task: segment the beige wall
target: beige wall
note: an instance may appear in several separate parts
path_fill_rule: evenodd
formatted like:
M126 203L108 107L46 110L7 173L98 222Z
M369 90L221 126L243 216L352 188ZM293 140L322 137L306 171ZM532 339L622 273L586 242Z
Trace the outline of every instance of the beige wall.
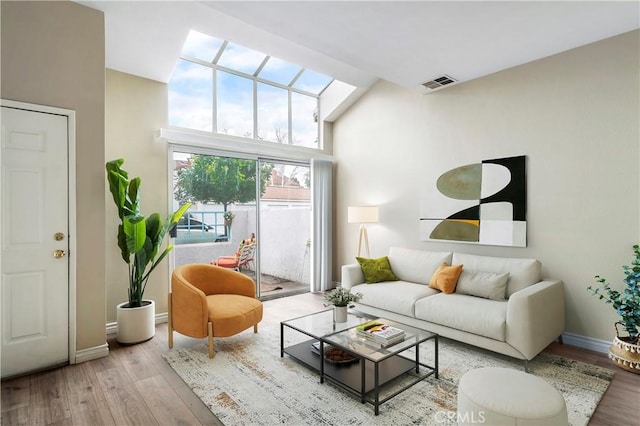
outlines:
M141 186L141 211L146 216L158 211L163 221L168 212L167 171L167 143L154 141L154 134L158 129L167 125L167 85L162 83L107 69L106 76L106 142L105 149L106 161L121 158L125 159L123 167L128 171L131 177L140 176L142 181ZM122 259L117 244L117 226L119 221L114 203L105 180L106 202L106 266L107 322L116 321L116 305L127 300L128 275L127 266ZM154 270L145 293L145 298L156 300L156 314L167 312L167 300L169 265L168 258Z
M76 110L76 148L77 240L76 342L78 350L103 345L106 341L105 329L104 226L105 217L104 200L104 127L105 53L103 13L71 2L1 2L1 98Z
M412 92L384 82L378 84L334 123L334 154L337 161L336 184L334 279L340 280L340 265L353 262L357 239L357 225L346 224L347 205L380 204L380 224L368 227L372 256L386 255L389 246L397 245L430 250L451 250L495 256L532 257L542 260L544 275L565 281L568 332L603 340L610 340L616 318L612 308L588 294L585 289L595 274L601 274L620 287L623 276L621 266L632 261L632 244L640 242L639 212L640 208L638 159L640 155L639 108L639 32L635 31L426 95ZM454 167L484 160L518 155L527 155L528 195L528 248L511 248L450 243L426 243L419 240L419 195L423 185L433 183L441 173Z

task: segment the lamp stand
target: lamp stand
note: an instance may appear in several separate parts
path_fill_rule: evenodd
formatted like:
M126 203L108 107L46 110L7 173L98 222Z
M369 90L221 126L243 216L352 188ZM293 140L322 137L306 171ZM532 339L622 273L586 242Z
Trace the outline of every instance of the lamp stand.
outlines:
M367 257L370 258L369 244L368 239L368 235L367 230L364 224L360 224L357 256L358 257L362 256L361 255L361 250L363 241L364 239L364 243Z

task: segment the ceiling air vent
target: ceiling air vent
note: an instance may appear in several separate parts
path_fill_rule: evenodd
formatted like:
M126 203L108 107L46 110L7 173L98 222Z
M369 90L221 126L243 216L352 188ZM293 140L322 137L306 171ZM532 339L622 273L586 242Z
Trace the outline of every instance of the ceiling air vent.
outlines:
M458 82L453 78L449 76L445 75L426 82L421 84L428 90L426 91L431 92L442 88L446 86Z

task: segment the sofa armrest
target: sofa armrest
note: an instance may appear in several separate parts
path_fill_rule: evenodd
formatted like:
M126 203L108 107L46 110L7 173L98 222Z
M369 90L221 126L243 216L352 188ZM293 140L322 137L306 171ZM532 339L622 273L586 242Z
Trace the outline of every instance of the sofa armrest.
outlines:
M529 361L533 358L563 333L565 325L565 303L563 282L558 280L549 280L539 282L515 293L508 299L507 314L506 342L521 352Z
M349 289L356 285L365 283L364 274L363 276L361 265L357 264L348 264L342 266L341 277L341 286L346 289Z

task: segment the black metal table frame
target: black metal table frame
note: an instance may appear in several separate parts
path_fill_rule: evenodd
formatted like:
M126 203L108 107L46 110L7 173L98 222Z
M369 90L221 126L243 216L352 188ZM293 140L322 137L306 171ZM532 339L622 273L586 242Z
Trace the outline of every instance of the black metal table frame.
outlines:
M346 351L352 353L359 358L361 381L360 392L343 383L339 380L330 376L324 374L324 368L326 361L323 356L320 365L320 383L327 379L342 389L359 397L362 403L368 402L374 406L374 412L376 416L379 414L379 406L420 382L433 375L437 379L439 378L438 365L438 353L439 349L438 340L439 335L435 334L423 340L418 341L413 345L396 354L391 354L387 357L378 361L369 360L362 356L352 352L347 348L342 347L331 341L331 345ZM379 368L381 363L386 360L393 357L398 357L411 360L399 354L415 347L415 359L410 361L415 362L415 369L416 379L403 386L391 394L381 400L380 397ZM434 366L430 366L419 361L419 348L421 344L430 340L434 340ZM373 363L374 369L374 389L367 393L365 388L366 374L365 369L367 361ZM320 353L323 353L324 339L320 339ZM422 366L429 371L424 374L420 374L420 367Z
M363 356L334 342L328 342L324 339L347 330L343 330L324 336L314 336L307 331L287 324L283 321L280 325L280 356L284 358L284 353L305 364L311 368L320 372L320 383L324 383L326 379L340 388L360 398L361 403L369 403L373 405L375 415L379 415L379 406L420 382L431 376L439 378L438 366L439 348L439 336L435 333L423 339L418 340L412 345L398 352L392 353L380 360L370 360ZM320 353L324 353L324 343L329 344L351 353L359 359L360 373L360 390L352 387L336 378L325 373L325 367L326 361L324 357L320 357L319 368L312 363L295 354L294 351L287 352L284 346L284 325L289 328L312 338L297 345L307 345L313 341L320 341ZM413 371L416 378L380 400L380 390L387 383L379 384L380 374L379 368L381 363L395 357L411 362L412 367L406 371L397 375L396 378ZM434 365L430 366L419 361L420 345L431 340L434 342ZM372 363L374 372L374 386L372 390L366 391L366 362ZM415 347L415 359L410 359L400 354ZM428 371L421 373L421 366Z

